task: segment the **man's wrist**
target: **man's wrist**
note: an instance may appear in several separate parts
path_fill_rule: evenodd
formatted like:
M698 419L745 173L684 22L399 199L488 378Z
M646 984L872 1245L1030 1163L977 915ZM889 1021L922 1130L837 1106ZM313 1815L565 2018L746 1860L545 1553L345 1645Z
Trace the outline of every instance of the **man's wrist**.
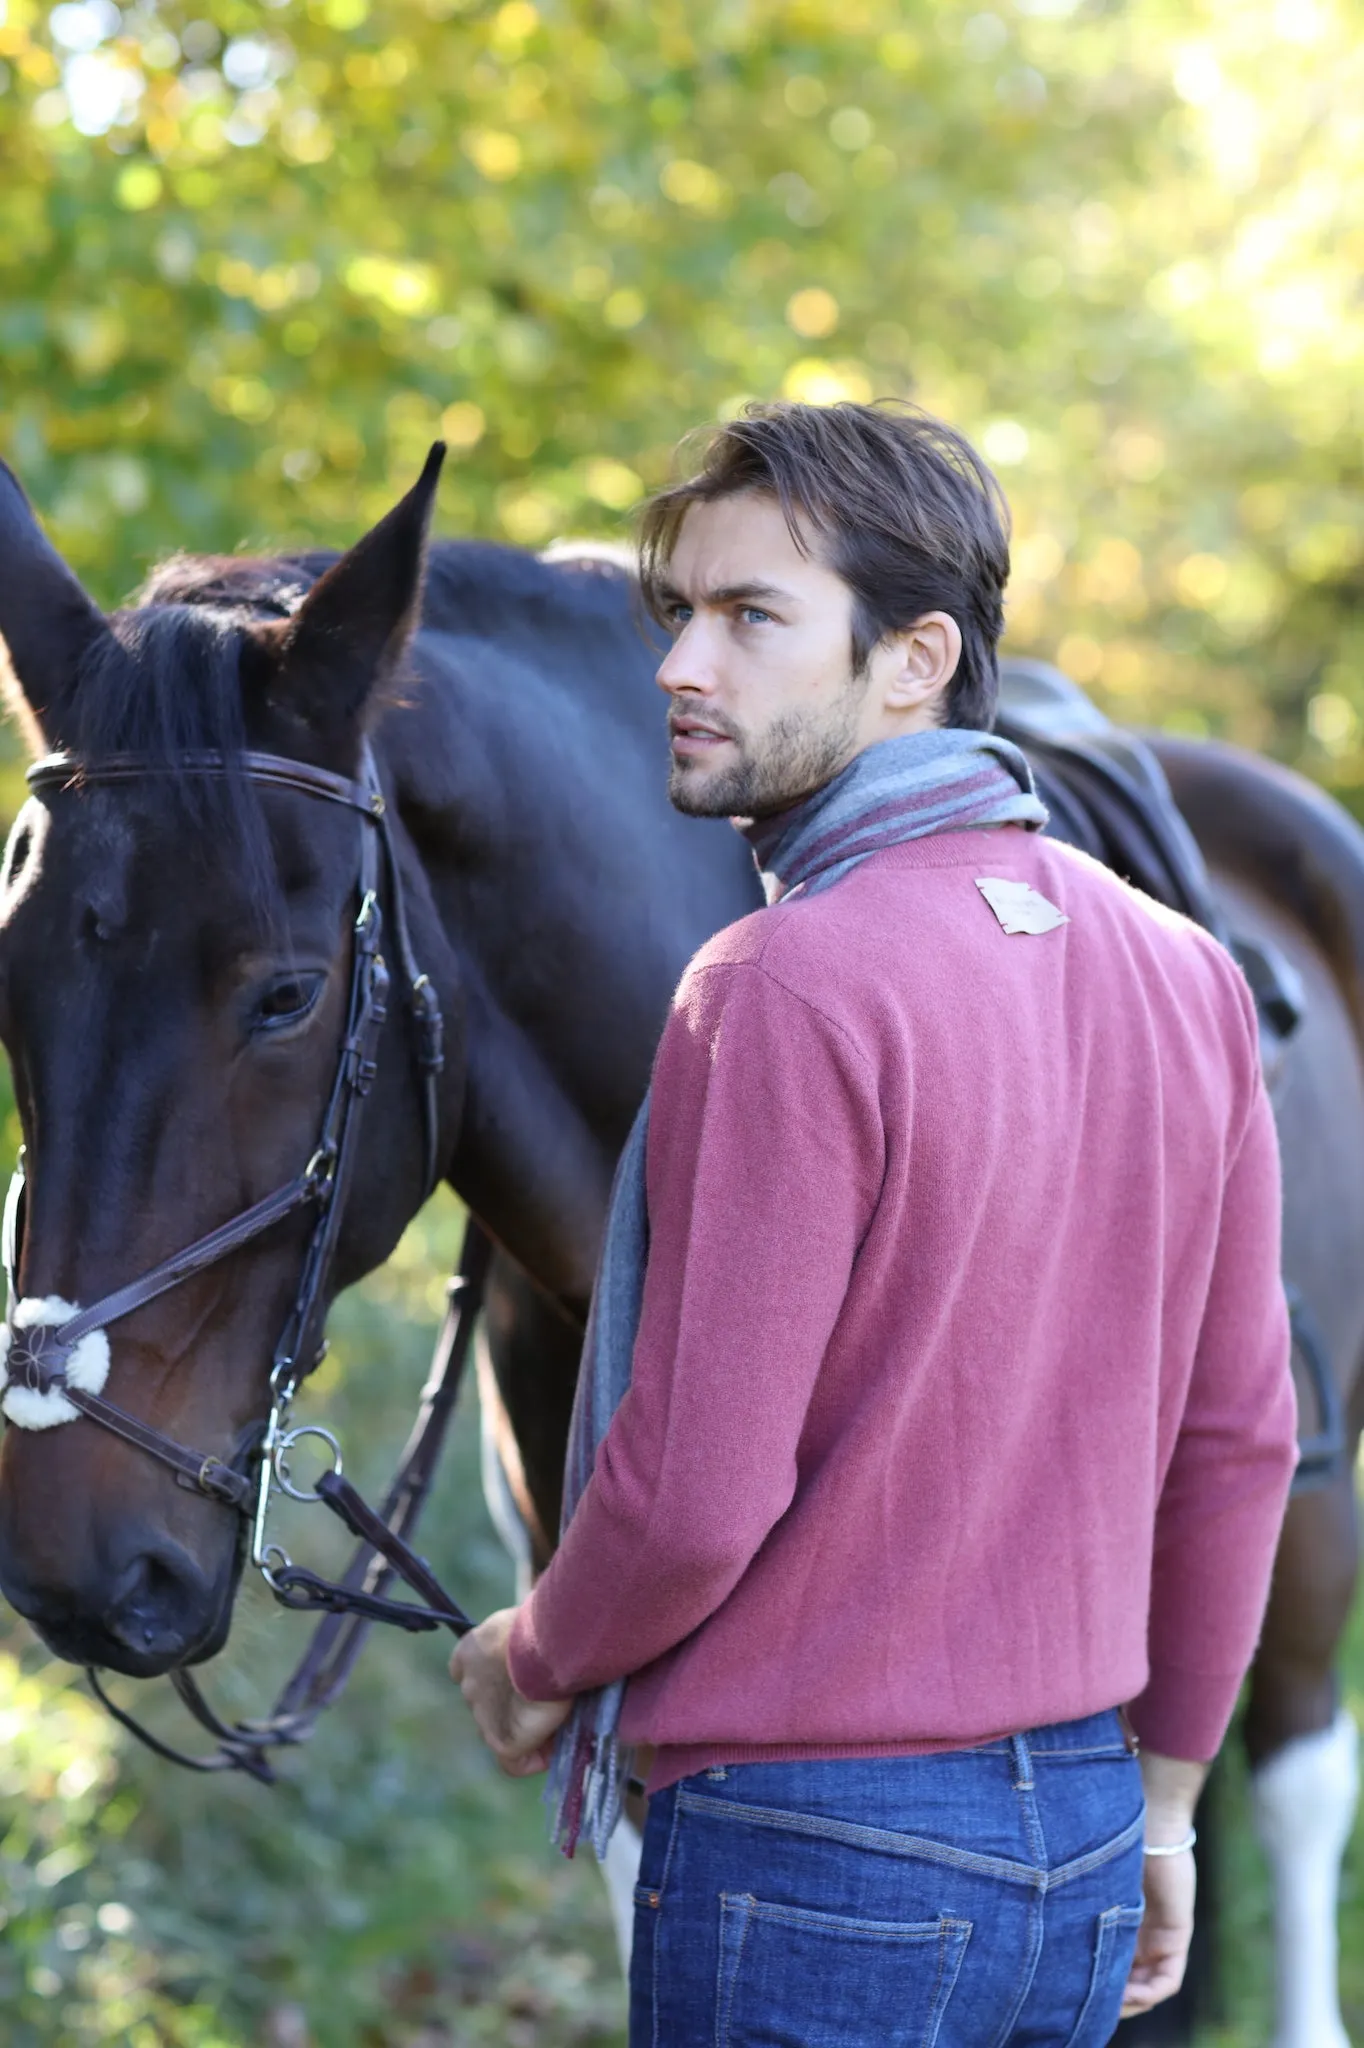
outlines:
M1146 1811L1145 1838L1148 1843L1164 1845L1182 1839L1192 1828L1195 1804L1173 1803L1154 1806L1148 1801Z
M516 1611L507 1642L507 1668L513 1684L523 1699L539 1702L547 1702L563 1697L563 1691L540 1652L528 1598Z
M1146 1803L1145 1841L1150 1847L1167 1848L1183 1843L1191 1832L1194 1813L1209 1768L1203 1763L1163 1756L1148 1750L1142 1750L1140 1760Z
M1192 1824L1183 1836L1170 1842L1154 1842L1148 1839L1144 1844L1143 1855L1147 1858L1158 1860L1183 1854L1192 1851L1196 1845L1197 1833Z

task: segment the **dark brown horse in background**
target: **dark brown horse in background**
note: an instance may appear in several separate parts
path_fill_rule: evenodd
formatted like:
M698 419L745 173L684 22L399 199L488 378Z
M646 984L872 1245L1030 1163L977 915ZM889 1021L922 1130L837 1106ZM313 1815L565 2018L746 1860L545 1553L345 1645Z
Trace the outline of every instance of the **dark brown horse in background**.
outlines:
M1252 1802L1275 1889L1278 2016L1273 2048L1349 2048L1337 1998L1336 1909L1338 1872L1358 1801L1357 1731L1342 1702L1335 1660L1352 1605L1359 1562L1355 1465L1364 1416L1364 1008L1364 834L1342 808L1297 774L1229 747L1162 736L1154 744L1178 805L1196 836L1225 914L1238 931L1277 946L1303 978L1303 1022L1269 1077L1284 1172L1284 1272L1316 1326L1344 1413L1344 1454L1328 1483L1297 1493L1286 1516L1262 1638L1252 1671L1243 1734L1252 1771ZM1315 1429L1320 1405L1299 1379L1303 1434Z
M172 561L130 610L105 619L49 548L10 473L0 468L0 633L9 650L11 700L36 750L64 749L89 762L130 751L170 769L187 750L267 750L351 776L368 730L389 804L417 951L438 990L452 1038L439 1104L441 1169L497 1242L486 1315L494 1436L539 1558L551 1543L579 1344L614 1159L643 1091L670 993L690 952L760 900L749 854L727 827L679 819L666 805L663 730L629 576L598 561L548 563L488 545L425 545L433 475L349 555ZM0 1017L30 1157L21 1293L90 1303L301 1170L335 1060L354 911L355 821L285 790L166 774L30 799L14 825L0 887ZM1161 743L1162 760L1239 928L1275 942L1303 976L1308 1010L1276 1084L1288 1188L1284 1264L1320 1324L1357 1439L1364 1318L1364 834L1304 781L1225 748ZM0 1587L59 1655L143 1676L204 1660L226 1639L241 1557L234 1518L117 1440L80 1421L39 1433L9 1429L0 1456ZM1347 1472L1292 1505L1246 1724L1252 1760L1314 1784L1326 1820L1277 1865L1289 1916L1327 1918L1348 1800L1333 1664L1352 1593L1357 1541ZM225 1455L265 1410L267 1363L296 1281L303 1225L290 1223L113 1326L109 1397L176 1438ZM386 1257L421 1197L420 1114L397 1008L387 1024L335 1277L345 1285ZM1317 2010L1286 2023L1281 2048L1330 2048ZM1288 2004L1322 1999L1329 1955Z

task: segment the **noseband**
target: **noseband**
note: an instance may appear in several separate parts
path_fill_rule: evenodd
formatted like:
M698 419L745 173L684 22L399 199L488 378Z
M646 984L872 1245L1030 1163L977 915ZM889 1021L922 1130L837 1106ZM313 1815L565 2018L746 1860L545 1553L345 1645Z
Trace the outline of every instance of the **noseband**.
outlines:
M371 748L366 741L355 781L275 754L190 752L164 767L136 756L114 756L91 766L62 753L34 763L26 779L35 794L138 781L157 774L244 775L254 783L344 806L362 820L346 1026L317 1142L302 1172L263 1199L88 1307L71 1310L62 1301L21 1301L18 1288L25 1183L22 1151L4 1207L3 1255L8 1292L0 1407L17 1426L43 1429L82 1415L174 1470L178 1483L243 1515L251 1524L251 1557L277 1598L289 1606L326 1609L327 1618L270 1721L227 1727L207 1707L187 1671L172 1674L181 1696L221 1743L219 1755L208 1760L185 1757L148 1736L91 1683L116 1717L163 1754L203 1769L242 1768L269 1779L268 1746L305 1739L319 1710L340 1692L369 1621L388 1620L408 1628L448 1627L459 1633L473 1625L405 1543L428 1488L481 1300L489 1247L472 1221L421 1415L384 1508L376 1515L343 1476L336 1438L312 1425L289 1429L290 1406L302 1380L323 1357L327 1294L357 1155L361 1111L373 1084L391 977L380 948L384 925L381 890L387 895L395 955L412 1024L423 1121L423 1199L433 1189L439 1168L437 1083L444 1064L442 1012L434 988L414 957L400 871ZM296 1294L272 1360L269 1413L226 1460L182 1444L102 1397L109 1326L229 1256L302 1209L315 1213ZM269 1504L276 1487L297 1499L322 1500L344 1521L363 1546L340 1583L329 1582L293 1563L265 1533ZM336 1463L311 1493L294 1485L288 1453L306 1435L324 1439ZM421 1595L422 1605L382 1597L390 1573L396 1573ZM337 1640L343 1616L355 1639Z

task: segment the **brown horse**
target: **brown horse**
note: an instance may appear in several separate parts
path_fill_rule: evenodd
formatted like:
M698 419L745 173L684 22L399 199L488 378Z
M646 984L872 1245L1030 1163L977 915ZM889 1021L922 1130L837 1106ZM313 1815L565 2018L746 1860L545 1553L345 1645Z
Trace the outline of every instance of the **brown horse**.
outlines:
M1335 1912L1338 1869L1357 1803L1356 1731L1341 1703L1335 1659L1353 1600L1359 1557L1354 1470L1364 1411L1364 835L1343 809L1298 775L1228 746L1162 737L1155 746L1180 809L1198 840L1223 909L1236 930L1276 945L1303 978L1305 1017L1270 1078L1284 1169L1284 1269L1319 1330L1346 1416L1346 1453L1334 1478L1290 1501L1243 1725L1257 1825L1271 1865L1275 1894L1278 2014L1275 2048L1348 2048L1336 1992ZM1314 1395L1300 1383L1304 1433L1316 1427Z
M639 1101L672 986L705 936L760 901L749 855L725 826L679 819L666 805L663 733L629 577L597 561L545 563L496 547L424 544L434 473L349 555L175 562L154 576L138 607L105 619L46 543L15 481L0 467L0 635L8 647L11 698L38 751L60 747L93 764L131 751L166 772L40 793L19 813L0 878L0 1033L9 1052L30 1161L20 1293L93 1302L300 1172L312 1149L342 1033L356 882L356 820L295 790L176 776L187 751L270 752L351 777L370 734L418 950L446 1013L451 1051L439 1094L438 1164L497 1241L487 1312L492 1429L538 1557L551 1546L581 1329L614 1159ZM1302 973L1309 1006L1276 1085L1287 1175L1286 1267L1323 1329L1340 1386L1355 1398L1364 1327L1364 834L1301 780L1229 750L1161 743L1162 759L1238 926L1273 939ZM61 1655L145 1676L209 1657L227 1635L241 1555L235 1516L83 1418L44 1430L10 1429L0 1456L0 1587ZM1356 1568L1352 1494L1346 1477L1293 1503L1253 1690L1247 1734L1262 1786L1286 1765L1291 1809L1304 1782L1327 1817L1306 1847L1290 1833L1278 1865L1286 1922L1318 1943L1304 1991L1292 1972L1284 2048L1321 2048L1336 1837L1350 1807L1333 1667ZM110 1327L109 1397L169 1435L227 1458L265 1414L268 1366L307 1237L295 1217ZM385 1257L422 1195L422 1115L396 1003L383 1031L333 1278L344 1285ZM1271 1837L1286 1801L1263 1800Z

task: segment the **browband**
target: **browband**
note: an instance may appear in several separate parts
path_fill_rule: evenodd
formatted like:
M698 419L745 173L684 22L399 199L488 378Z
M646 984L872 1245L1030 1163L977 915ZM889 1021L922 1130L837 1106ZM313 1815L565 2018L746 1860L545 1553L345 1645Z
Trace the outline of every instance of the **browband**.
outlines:
M384 815L384 798L377 788L319 767L272 754L247 751L230 757L216 751L198 749L159 763L138 755L114 754L93 764L66 752L53 753L36 761L26 771L27 785L36 793L52 790L76 789L105 782L117 783L143 779L150 774L231 776L238 773L253 782L278 787L336 802L373 818Z

